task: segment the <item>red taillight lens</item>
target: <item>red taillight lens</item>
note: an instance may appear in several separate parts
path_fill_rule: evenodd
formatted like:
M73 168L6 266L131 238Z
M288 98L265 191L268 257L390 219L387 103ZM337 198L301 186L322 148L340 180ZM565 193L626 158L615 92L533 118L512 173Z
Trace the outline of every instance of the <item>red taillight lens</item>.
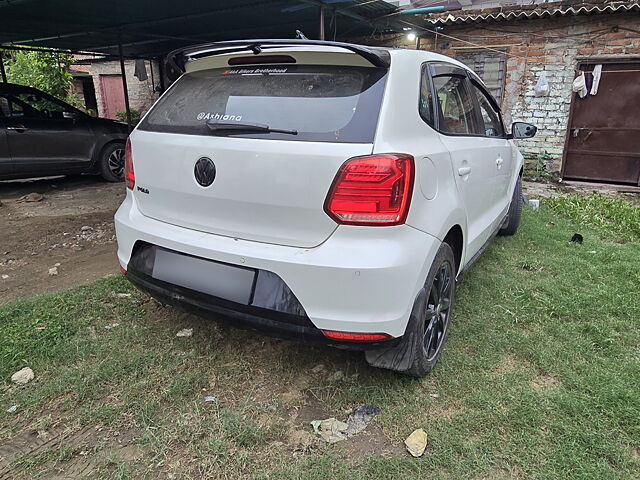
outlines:
M127 274L127 270L125 268L120 265L119 264L119 268L122 274L126 275Z
M345 332L335 331L321 330L324 336L330 339L348 341L375 341L388 340L394 337L384 333L361 333Z
M403 224L407 218L414 182L414 159L411 155L392 153L353 157L343 164L334 181L325 201L325 212L337 222L342 224L386 226Z
M125 147L124 164L124 174L126 186L129 189L133 190L135 185L135 177L132 154L131 143L129 139L127 139Z

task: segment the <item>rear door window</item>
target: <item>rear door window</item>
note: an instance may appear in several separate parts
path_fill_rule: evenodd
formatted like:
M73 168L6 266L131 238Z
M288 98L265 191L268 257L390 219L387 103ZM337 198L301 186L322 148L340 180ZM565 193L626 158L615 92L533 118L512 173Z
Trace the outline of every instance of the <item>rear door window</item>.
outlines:
M455 75L438 75L433 78L440 118L439 124L441 132L448 134L461 135L475 135L479 133L476 124L476 113L475 106L466 77Z
M5 97L1 96L0 97L0 117L9 117L10 115L10 110L8 101Z
M16 118L60 119L64 119L64 112L70 112L76 109L61 102L56 101L38 94L30 92L22 92L8 95L8 99L11 111L10 116Z
M238 137L330 142L369 143L373 142L386 81L387 69L340 66L276 65L255 67L249 66L205 70L185 74L177 82L155 105L138 128L144 130L201 135L210 135L206 121L244 124L262 124L274 129L296 130L298 134L244 132L226 133L231 136Z

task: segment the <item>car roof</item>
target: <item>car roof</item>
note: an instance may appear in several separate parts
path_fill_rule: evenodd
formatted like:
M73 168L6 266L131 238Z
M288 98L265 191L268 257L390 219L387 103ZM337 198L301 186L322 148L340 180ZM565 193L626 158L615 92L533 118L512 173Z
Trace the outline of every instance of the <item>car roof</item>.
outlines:
M0 82L0 92L5 92L5 93L9 92L24 91L29 91L41 93L47 93L32 87L17 84L2 82Z

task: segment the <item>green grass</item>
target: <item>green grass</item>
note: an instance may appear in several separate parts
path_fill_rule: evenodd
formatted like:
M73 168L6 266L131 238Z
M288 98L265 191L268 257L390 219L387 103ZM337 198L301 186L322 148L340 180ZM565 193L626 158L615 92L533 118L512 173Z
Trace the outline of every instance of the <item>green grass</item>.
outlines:
M598 192L593 192L589 195L573 194L565 195L546 200L552 210L578 223L596 228L605 235L620 241L640 241L640 207L621 198L603 194Z
M66 340L76 337L78 331L91 325L96 325L106 318L114 319L128 316L134 309L108 296L115 289L129 290L129 285L121 279L112 279L66 292L21 300L3 306L0 310L0 325L2 329L2 338L0 342L0 377L5 378L16 370L28 365L39 367L41 361L48 362L52 357L64 361L65 357L58 354L64 354Z
M635 479L640 471L640 328L640 298L639 245L632 228L615 226L608 208L599 221L564 218L570 210L545 202L538 212L526 209L521 229L515 237L497 239L459 284L454 324L441 362L428 378L417 380L370 368L358 354L265 338L255 333L216 328L212 322L185 316L170 308L159 308L117 276L76 290L0 305L0 343L2 379L5 383L0 404L0 439L33 430L100 428L88 456L96 467L95 478L162 478L171 472L176 478L365 479ZM322 417L344 418L346 409L369 402L383 409L374 422L399 453L382 458L344 445L315 445L309 452L295 452L288 439L291 430L311 429L304 418L304 403L322 407ZM45 478L77 459L79 446L69 439L35 455L14 459L12 475L18 478ZM430 441L425 455L417 460L401 452L402 441L416 428L425 428ZM9 374L26 364L34 369L37 379L23 388L9 386ZM136 454L126 454L116 441L128 433L135 437ZM184 327L195 328L192 338L175 338L175 332ZM584 234L584 245L569 242L576 230ZM314 375L310 370L322 362L328 371ZM13 403L20 407L15 415L3 413ZM116 298L111 292L130 292L132 298ZM203 395L216 395L217 402L203 403ZM337 369L344 373L341 379L330 378ZM108 331L103 327L116 322L121 325Z

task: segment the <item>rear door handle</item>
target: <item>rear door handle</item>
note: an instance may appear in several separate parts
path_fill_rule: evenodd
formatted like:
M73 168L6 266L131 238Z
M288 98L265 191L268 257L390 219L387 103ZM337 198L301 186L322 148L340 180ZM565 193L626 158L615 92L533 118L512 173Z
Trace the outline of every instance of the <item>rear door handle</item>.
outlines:
M462 167L458 169L458 172L459 176L464 176L468 175L471 171L471 168L469 167Z
M501 166L504 160L500 157L501 158L496 159L496 165Z
M18 131L22 132L23 131L29 130L27 128L21 125L16 125L18 126L12 126L6 127L6 130Z

